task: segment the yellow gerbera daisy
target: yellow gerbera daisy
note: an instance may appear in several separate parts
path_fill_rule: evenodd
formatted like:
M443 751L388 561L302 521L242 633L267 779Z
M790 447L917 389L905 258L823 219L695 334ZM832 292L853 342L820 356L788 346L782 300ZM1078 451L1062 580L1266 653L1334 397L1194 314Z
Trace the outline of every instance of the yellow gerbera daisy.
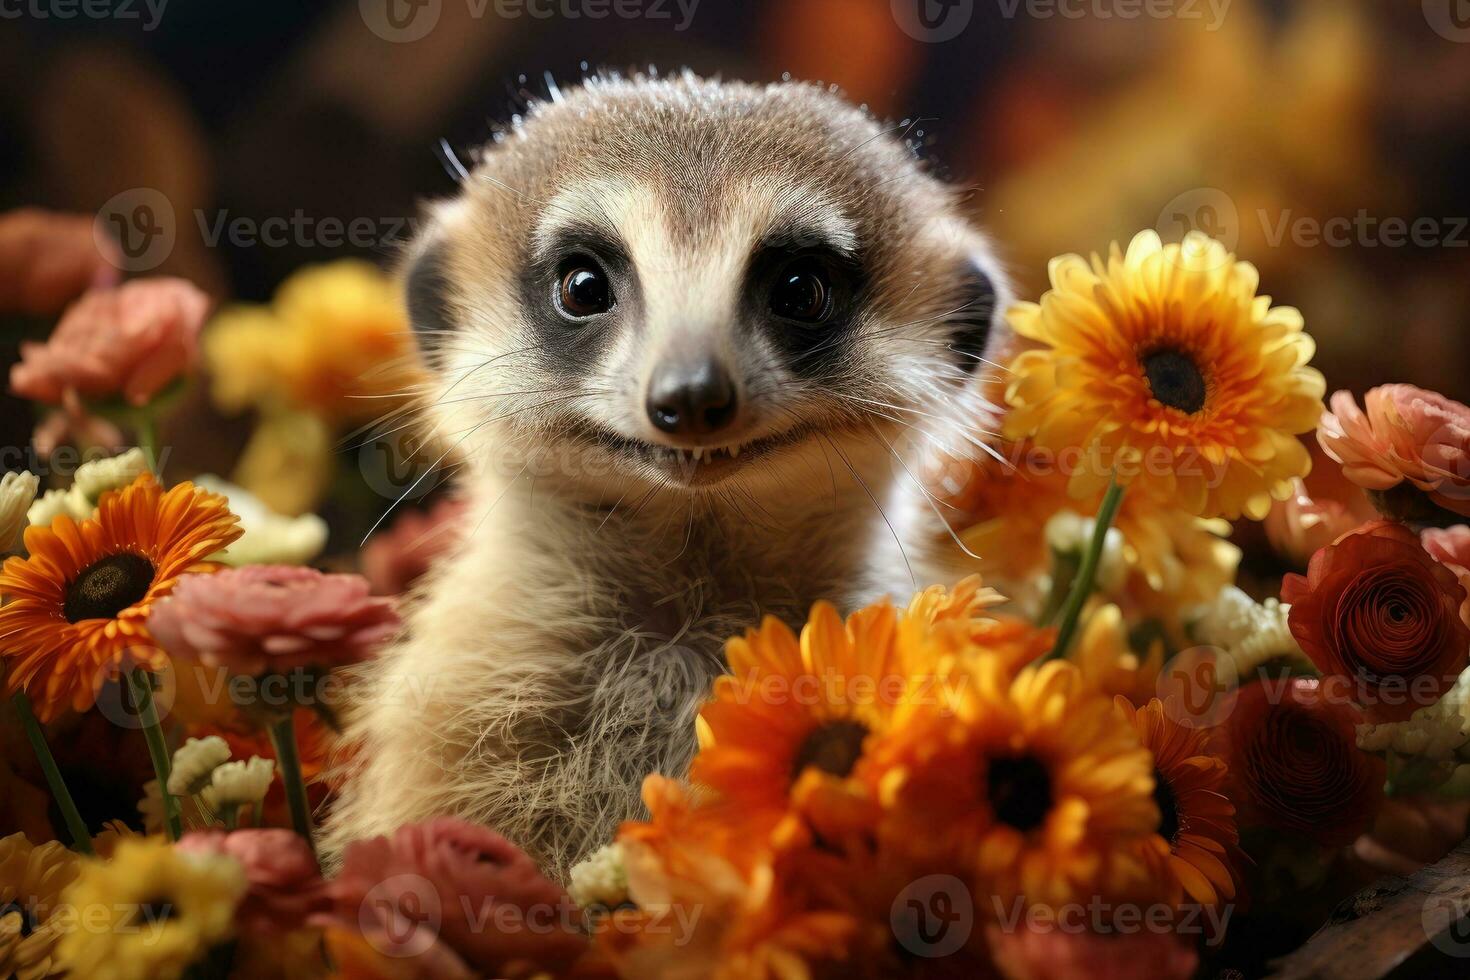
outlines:
M1315 349L1297 309L1271 306L1269 297L1257 295L1258 273L1251 264L1237 260L1220 244L1195 231L1180 245L1163 245L1153 230L1136 235L1125 253L1115 243L1106 262L1070 254L1054 259L1048 268L1052 287L1038 303L1018 303L1007 316L1017 333L1044 346L1016 357L1006 395L1010 407L1005 430L1009 438L1032 437L1038 445L1076 459L1068 480L1070 493L1082 499L1100 492L1115 475L1120 482L1139 485L1201 517L1265 517L1272 498L1283 499L1310 465L1306 448L1293 436L1313 428L1321 416L1325 381L1308 363Z
M38 980L60 974L63 970L54 953L62 932L61 920L56 917L63 890L78 876L79 858L55 840L35 846L21 833L0 839L0 977L22 980Z
M30 527L24 535L28 558L11 557L0 570L0 593L10 600L0 610L0 656L6 660L5 694L26 690L41 721L49 721L66 709L84 711L91 707L102 684L123 667L134 665L156 670L165 660L147 632L146 621L154 603L171 592L180 576L217 567L205 559L241 536L237 518L227 510L225 499L182 482L165 493L148 473L126 488L103 495L95 517L78 523L63 514L48 527Z
M876 778L882 813L881 837L913 853L917 862L961 869L1005 902L1024 895L1031 903L1061 903L1119 891L1121 881L1135 882L1144 876L1135 849L1158 825L1149 755L1131 728L1117 717L1108 698L1086 689L1075 664L1053 661L1012 674L999 658L982 656L955 661L959 682L947 687L952 697L918 708L873 747L869 774Z
M956 569L973 568L1011 597L1028 599L1020 605L1032 614L1040 610L1042 595L1025 595L1053 565L1045 534L1049 519L1067 509L1092 518L1103 502L1100 492L1085 500L1074 500L1068 492L1069 470L1025 441L1006 451L1007 462L986 458L970 461L968 471L957 461L950 461L932 487L946 506L952 528L976 559L951 546L948 531L939 532L940 553L954 555ZM1226 539L1231 527L1227 521L1199 519L1172 504L1135 491L1125 495L1113 524L1122 536L1121 556L1128 572L1122 592L1145 618L1158 618L1173 626L1179 610L1206 602L1234 579L1241 552Z
M121 840L111 861L84 860L80 875L62 896L69 915L79 927L67 930L57 950L63 965L75 976L99 980L154 980L177 977L214 947L232 937L235 909L246 888L245 874L237 862L225 856L179 852L161 837Z
M1170 885L1172 901L1177 905L1187 896L1192 903L1211 906L1235 898L1239 885L1239 849L1234 806L1226 795L1227 763L1207 751L1209 736L1208 729L1186 727L1171 719L1158 698L1137 709L1122 696L1114 701L1118 715L1134 727L1144 746L1152 753L1156 779L1154 795L1160 816L1157 831L1139 846L1142 855Z

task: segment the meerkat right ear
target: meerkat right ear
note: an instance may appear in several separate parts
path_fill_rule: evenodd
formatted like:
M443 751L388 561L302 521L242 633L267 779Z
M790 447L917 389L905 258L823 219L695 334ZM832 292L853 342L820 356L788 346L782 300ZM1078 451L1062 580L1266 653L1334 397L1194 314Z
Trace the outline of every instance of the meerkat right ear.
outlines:
M434 349L455 327L449 296L450 285L445 254L446 244L443 238L429 237L413 253L406 268L405 279L405 298L410 324L421 349L425 354Z

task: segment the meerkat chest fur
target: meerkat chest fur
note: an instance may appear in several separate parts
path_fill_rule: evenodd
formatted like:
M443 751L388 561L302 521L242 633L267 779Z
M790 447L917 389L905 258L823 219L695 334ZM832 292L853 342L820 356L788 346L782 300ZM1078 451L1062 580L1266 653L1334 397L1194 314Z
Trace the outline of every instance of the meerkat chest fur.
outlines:
M470 507L462 545L429 576L411 605L405 637L361 676L348 730L357 750L327 828L326 849L439 812L479 819L511 837L557 875L609 838L617 823L640 813L639 786L651 771L681 776L695 750L695 717L723 663L724 642L771 614L796 627L819 598L844 606L915 584L895 501L926 451L981 443L991 416L979 367L1001 342L995 312L1006 302L1004 280L984 238L961 217L957 200L888 129L822 88L719 83L691 77L594 81L533 111L481 154L456 197L433 207L404 267L411 318L434 381L424 395L426 429L445 444Z

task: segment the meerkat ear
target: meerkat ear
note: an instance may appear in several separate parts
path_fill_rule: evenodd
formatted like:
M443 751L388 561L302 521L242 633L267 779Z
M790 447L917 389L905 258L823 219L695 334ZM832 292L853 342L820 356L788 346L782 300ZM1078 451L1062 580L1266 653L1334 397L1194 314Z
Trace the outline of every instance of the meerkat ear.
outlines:
M988 355L992 355L1004 345L1008 330L1003 315L1012 300L1011 288L1004 269L996 258L988 240L978 232L967 227L954 236L958 239L955 297L952 306L950 346L961 370L972 374Z
M410 323L421 350L427 354L455 327L448 297L450 284L446 266L445 242L438 238L429 238L414 251L405 269L405 299Z

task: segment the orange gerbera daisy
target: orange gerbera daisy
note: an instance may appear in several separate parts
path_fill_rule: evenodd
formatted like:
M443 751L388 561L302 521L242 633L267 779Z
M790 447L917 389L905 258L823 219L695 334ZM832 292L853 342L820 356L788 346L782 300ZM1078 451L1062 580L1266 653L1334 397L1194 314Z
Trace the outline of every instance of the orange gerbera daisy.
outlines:
M1272 499L1284 499L1309 467L1308 453L1295 435L1316 427L1326 384L1321 374L1307 365L1315 349L1297 309L1271 306L1269 297L1257 296L1258 272L1205 235L1191 232L1181 245L1163 245L1154 231L1137 234L1125 251L1114 244L1107 258L1069 255L1052 260L1049 272L1052 287L1038 303L1019 303L1008 316L1016 333L1043 346L1021 353L1012 363L1005 434L1078 459L1068 480L1071 495L1087 500L1113 480L1142 487L1200 517L1265 517Z
M887 731L899 708L933 694L936 664L941 655L967 649L993 626L996 639L1024 651L1011 657L1035 655L1044 649L983 616L985 608L1003 599L971 576L950 591L938 586L917 594L903 615L885 600L854 613L845 621L829 603L816 603L799 637L774 617L726 645L730 673L715 682L712 700L702 709L698 722L701 750L691 766L690 778L736 808L753 832L773 830L792 807L823 824L825 830L856 829L864 823L872 805L863 784L852 777L870 736Z
M1119 716L1133 726L1144 746L1153 753L1155 783L1154 796L1160 815L1157 831L1141 845L1141 854L1170 885L1173 903L1179 904L1186 894L1192 903L1215 905L1235 898L1240 877L1237 866L1239 855L1234 806L1226 795L1227 764L1207 751L1209 730L1184 727L1169 717L1162 702L1156 698L1137 710L1126 698L1118 697L1114 703Z
M860 808L863 801L852 796L849 779L871 734L885 729L909 682L898 662L896 610L885 601L855 613L845 622L830 604L817 603L799 638L775 617L767 617L760 627L726 644L730 673L716 681L712 700L701 711L698 723L701 749L690 770L691 781L709 788L738 809L754 832L773 830L790 808L793 797L831 796L833 806L843 799Z
M0 593L10 600L0 611L0 655L6 659L5 693L26 690L43 722L69 708L81 712L91 707L102 684L121 669L136 666L157 670L166 660L145 629L152 604L170 592L181 575L215 569L207 558L241 536L237 518L227 510L225 498L198 490L186 482L165 492L148 473L126 488L103 495L95 517L78 523L63 514L48 527L30 527L24 535L29 558L10 557L0 571Z
M1067 661L1053 661L1012 674L1001 659L982 655L956 661L948 698L915 707L906 720L873 746L870 773L876 780L882 811L881 838L913 853L917 862L936 861L972 872L983 886L1007 901L1023 895L1033 903L1061 903L1114 892L1113 882L1145 877L1135 849L1158 826L1149 756L1132 729L1114 714L1109 699L1087 689L1077 668Z

